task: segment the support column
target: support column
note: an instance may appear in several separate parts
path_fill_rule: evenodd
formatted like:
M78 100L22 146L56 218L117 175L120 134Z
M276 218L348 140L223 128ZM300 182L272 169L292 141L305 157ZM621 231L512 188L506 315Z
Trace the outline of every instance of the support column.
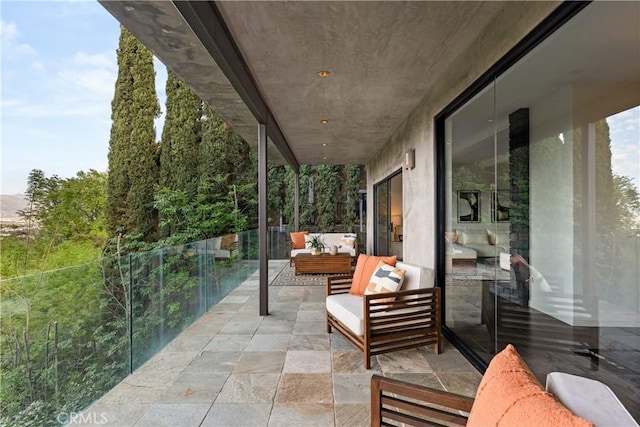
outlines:
M267 214L267 129L265 124L259 124L258 127L258 234L259 262L259 315L264 316L269 315L268 302L268 265Z
M299 205L300 189L300 174L298 170L295 175L295 194L294 203L295 201L294 210L294 231L299 231L299 209L300 203Z

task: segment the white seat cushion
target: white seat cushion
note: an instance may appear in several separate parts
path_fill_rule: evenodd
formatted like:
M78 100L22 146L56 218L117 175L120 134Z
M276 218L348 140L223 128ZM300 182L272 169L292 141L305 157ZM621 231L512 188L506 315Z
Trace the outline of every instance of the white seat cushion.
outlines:
M638 426L627 410L608 386L600 381L560 372L552 372L547 375L546 382L546 390L553 395L567 408L580 417L592 422L598 427L605 426Z
M329 295L326 299L326 310L331 314L355 334L359 336L364 336L363 303L363 297L348 294ZM394 311L394 314L413 313L415 309L402 309ZM372 318L386 314L383 312L371 313ZM399 322L395 325L411 324L413 322Z
M326 298L326 309L331 314L357 335L361 336L364 334L363 309L363 298L359 296L347 294L341 294L331 295Z

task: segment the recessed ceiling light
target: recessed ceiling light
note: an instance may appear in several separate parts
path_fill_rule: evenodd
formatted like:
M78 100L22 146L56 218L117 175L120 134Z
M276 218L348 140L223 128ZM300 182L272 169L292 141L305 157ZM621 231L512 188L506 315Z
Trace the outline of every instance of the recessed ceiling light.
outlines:
M328 122L328 120L326 119L322 119L320 122L323 124L327 124Z
M329 144L326 143L322 143L322 146L325 147Z
M323 77L328 77L330 74L330 72L325 70L321 71L319 71L318 74L319 76L325 78Z
M323 160L327 160L327 157L325 156L323 156Z
M487 120L488 123L492 123L494 120L490 118L488 119Z

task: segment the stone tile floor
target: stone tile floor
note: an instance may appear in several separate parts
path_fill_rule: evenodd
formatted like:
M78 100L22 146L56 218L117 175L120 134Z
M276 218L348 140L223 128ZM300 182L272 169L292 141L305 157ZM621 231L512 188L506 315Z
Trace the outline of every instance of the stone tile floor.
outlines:
M372 370L363 369L362 354L337 333L327 334L326 329L324 302L325 290L322 286L269 286L270 316L259 317L258 280L256 273L192 325L154 357L90 407L78 419L88 424L100 419L102 425L123 427L128 426L365 426L369 425L370 397L370 376L375 373L457 393L473 396L482 377L451 344L445 342L441 355L436 355L430 347L386 354L372 358ZM269 261L270 282L287 261Z

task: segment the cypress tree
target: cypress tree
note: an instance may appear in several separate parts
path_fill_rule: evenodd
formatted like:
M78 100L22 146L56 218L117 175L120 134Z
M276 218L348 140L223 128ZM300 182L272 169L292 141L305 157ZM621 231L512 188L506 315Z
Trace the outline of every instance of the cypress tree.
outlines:
M230 129L215 113L208 105L204 105L202 117L202 135L199 150L199 183L198 192L203 199L212 204L227 200L231 206L249 222L242 224L229 224L227 231L241 231L237 228L255 227L256 221L251 219L257 217L257 191L256 187L257 167L257 155L240 136Z
M122 25L119 46L117 53L118 71L112 108L112 125L109 146L109 175L107 183L107 214L106 218L108 235L112 238L122 235L132 241L152 242L156 235L157 216L153 208L154 191L158 176L157 157L157 145L155 141L154 119L160 112L154 84L155 74L153 67L153 57L150 51L134 38Z
M114 237L124 232L123 219L125 213L129 182L126 166L126 154L128 137L131 132L131 126L133 87L133 80L131 74L132 61L135 49L133 39L122 26L117 52L118 74L116 81L114 97L112 101L112 123L110 136L108 157L109 171L107 183L107 193L106 214L107 232L109 237Z
M202 103L189 87L172 72L168 69L168 76L166 86L166 117L162 134L160 164L160 186L172 190L183 190L189 198L193 198L197 194L198 182L198 151L200 136L200 117L202 113Z
M201 141L199 149L199 158L198 171L199 179L198 192L207 196L206 199L213 203L220 194L225 193L226 189L223 180L219 178L223 172L224 159L225 155L225 143L227 131L227 126L213 111L208 105L204 105L203 108L201 132Z

